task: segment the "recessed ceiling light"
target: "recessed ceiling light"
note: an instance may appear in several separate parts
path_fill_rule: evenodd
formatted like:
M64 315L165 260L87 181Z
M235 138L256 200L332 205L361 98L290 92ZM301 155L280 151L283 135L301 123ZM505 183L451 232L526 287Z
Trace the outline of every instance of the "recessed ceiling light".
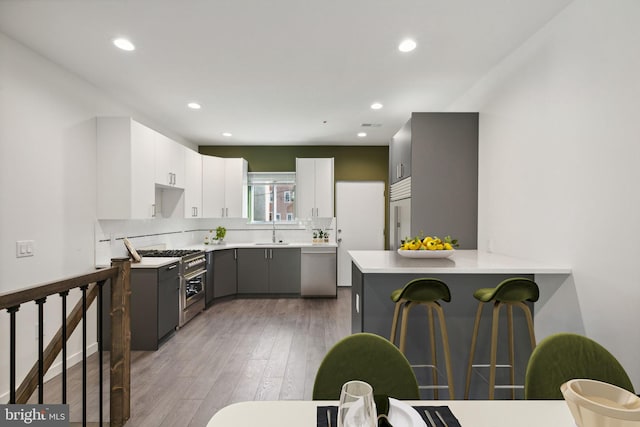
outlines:
M132 42L127 39L123 38L118 38L113 40L113 44L117 47L123 50L127 51L131 51L135 50L135 47Z
M360 132L356 135L361 138L363 137L366 137L367 135L368 134L364 132Z
M372 109L377 110L382 108L383 106L384 105L378 102L374 102L370 107Z
M417 45L415 41L411 39L405 39L399 44L398 49L402 52L409 52L415 49Z
M198 103L194 102L190 102L187 106L192 109L199 110L197 109L201 109L201 105Z
M226 132L222 133L222 135L226 137L231 137L232 135L232 133Z

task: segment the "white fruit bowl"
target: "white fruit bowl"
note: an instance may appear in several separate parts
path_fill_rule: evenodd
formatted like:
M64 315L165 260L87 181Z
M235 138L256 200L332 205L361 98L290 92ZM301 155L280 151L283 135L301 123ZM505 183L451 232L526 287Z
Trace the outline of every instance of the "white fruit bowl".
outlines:
M631 392L611 384L594 380L584 379L575 379L562 384L561 391L578 427L637 427L640 423L640 398Z
M399 255L404 257L411 258L447 258L451 256L456 250L406 250L398 249L397 251Z

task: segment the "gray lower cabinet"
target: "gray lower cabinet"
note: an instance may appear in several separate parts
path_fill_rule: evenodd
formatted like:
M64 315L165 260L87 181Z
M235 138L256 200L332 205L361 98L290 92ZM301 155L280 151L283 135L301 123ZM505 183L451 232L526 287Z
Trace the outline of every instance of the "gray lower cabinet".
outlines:
M237 249L226 249L224 250L217 250L212 252L213 256L213 281L212 285L213 289L213 297L210 299L207 295L207 304L213 299L237 294L237 270L236 259Z
M296 248L248 248L246 249L238 249L237 265L238 269L238 294L300 294L300 249Z
M214 252L206 252L205 256L206 258L206 267L207 275L206 273L205 294L205 304L207 308L213 301L214 297Z
M131 350L157 350L161 340L172 332L178 326L179 316L179 289L178 262L158 268L140 268L131 270L131 288L130 307L131 329ZM107 351L110 347L110 282L108 282L103 290L104 304L102 317L104 326L103 345Z
M247 249L238 249L237 270L238 288L237 290L238 294L264 294L268 293L268 248L249 248Z
M294 248L278 248L274 249L270 249L269 268L269 293L300 294L301 288L301 253L300 249Z
M155 340L152 339L151 345L157 347L158 341L171 332L175 330L179 323L179 291L180 285L178 273L178 264L177 263L157 269L157 305L158 309L157 318L157 336ZM148 328L151 335L154 329L153 320L146 320L151 323ZM149 277L149 287L153 287L154 276ZM138 301L140 305L147 304L148 301Z

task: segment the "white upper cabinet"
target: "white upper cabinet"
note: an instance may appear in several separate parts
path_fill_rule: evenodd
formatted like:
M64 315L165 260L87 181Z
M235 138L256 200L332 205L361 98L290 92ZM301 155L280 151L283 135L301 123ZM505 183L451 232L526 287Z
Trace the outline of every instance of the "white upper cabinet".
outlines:
M296 158L296 205L298 218L327 217L334 217L334 158Z
M248 169L247 160L240 158L232 158L226 159L212 156L202 155L202 203L203 217L210 218L221 218L225 217L244 218L248 217L247 196L247 175Z
M161 134L156 132L155 160L155 182L159 185L178 188L184 188L185 182L185 147L178 143Z
M202 201L203 179L202 169L203 165L202 157L199 153L184 147L184 173L185 177L184 198L184 218L196 218L203 217Z
M242 158L225 158L225 217L240 218L248 218L248 208L247 204L248 194L248 161Z
M102 117L97 119L97 218L102 219L143 219L155 217L155 184L154 159L156 132L134 121L128 117Z
M221 218L224 212L225 162L223 158L205 155L202 155L202 201L203 217L208 218Z

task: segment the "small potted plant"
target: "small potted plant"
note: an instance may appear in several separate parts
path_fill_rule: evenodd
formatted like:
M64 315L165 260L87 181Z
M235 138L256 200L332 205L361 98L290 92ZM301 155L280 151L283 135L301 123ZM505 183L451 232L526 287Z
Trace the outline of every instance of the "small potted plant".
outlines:
M226 228L221 226L218 226L216 229L216 240L217 240L219 244L223 243L223 240L226 234Z
M313 234L313 238L312 243L314 244L318 243L318 235L317 231L314 231Z

